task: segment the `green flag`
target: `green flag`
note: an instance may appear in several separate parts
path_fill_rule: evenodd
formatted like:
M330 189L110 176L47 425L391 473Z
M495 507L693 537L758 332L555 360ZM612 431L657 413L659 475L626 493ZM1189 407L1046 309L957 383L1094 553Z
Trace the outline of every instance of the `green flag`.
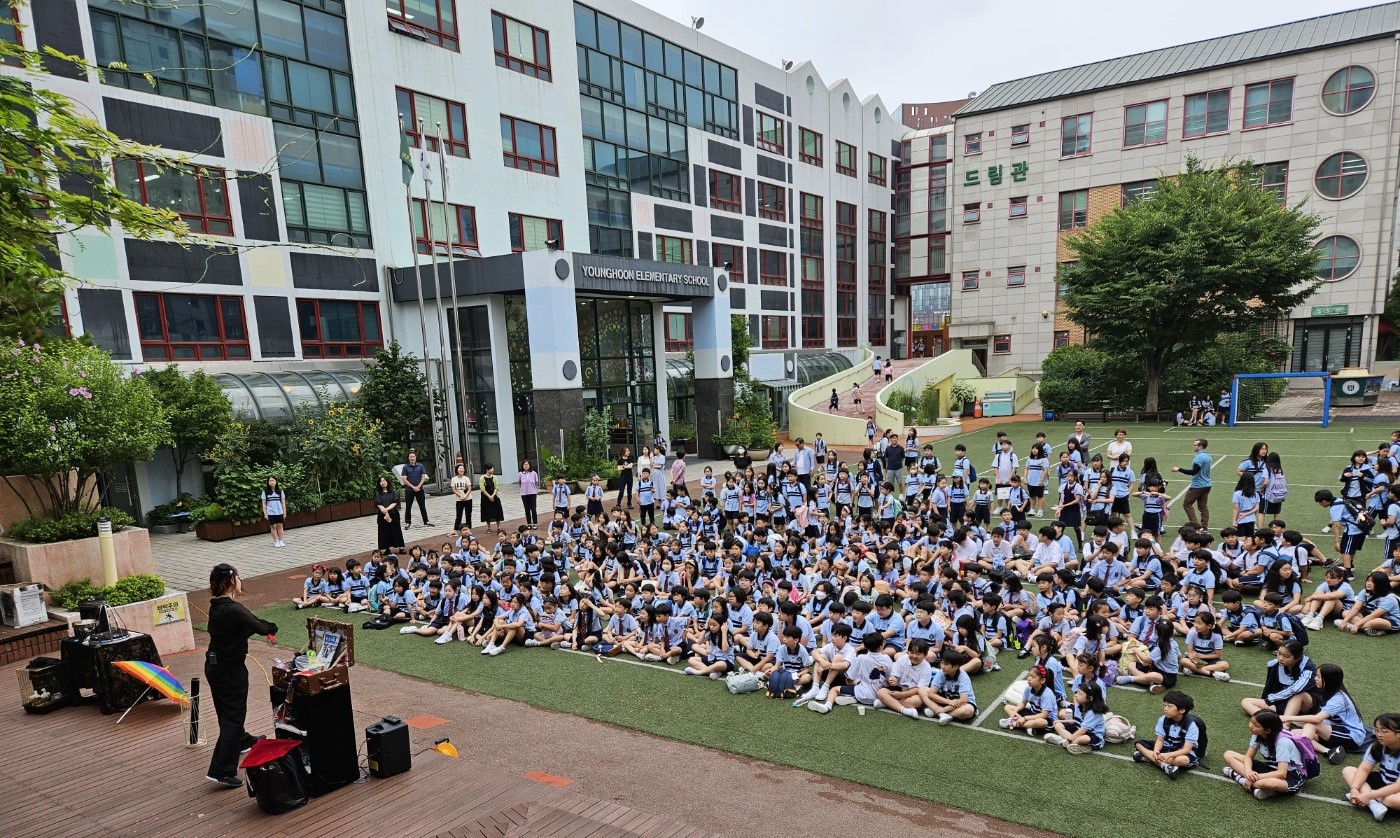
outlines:
M402 166L402 175L403 181L406 186L411 184L415 172L410 147L408 136L405 129L402 114L399 118L400 136L400 151L399 156Z

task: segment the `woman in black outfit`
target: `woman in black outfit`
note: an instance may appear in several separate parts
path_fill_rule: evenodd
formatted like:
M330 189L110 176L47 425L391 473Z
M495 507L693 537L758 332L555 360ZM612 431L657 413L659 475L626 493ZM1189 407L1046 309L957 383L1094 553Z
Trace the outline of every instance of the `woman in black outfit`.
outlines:
M630 509L632 508L635 463L630 448L625 447L616 462L618 469L620 482L617 499L617 505Z
M241 580L232 565L220 563L210 573L210 587L213 597L209 611L208 627L209 639L204 672L210 689L219 727L219 733L206 778L224 788L240 788L242 784L237 777L237 765L240 752L249 749L255 740L244 728L249 684L245 661L248 651L248 639L253 635L276 635L277 625L258 618L235 600L242 592Z
M378 512L376 519L378 526L377 548L381 550L404 547L404 538L400 521L400 499L397 491L386 477L381 475L378 480L374 499Z
M498 536L504 537L505 533L501 526L504 519L503 507L498 494L499 488L493 465L485 462L483 474L480 479L480 495L481 499L480 510L482 522L488 529L493 523L497 526Z

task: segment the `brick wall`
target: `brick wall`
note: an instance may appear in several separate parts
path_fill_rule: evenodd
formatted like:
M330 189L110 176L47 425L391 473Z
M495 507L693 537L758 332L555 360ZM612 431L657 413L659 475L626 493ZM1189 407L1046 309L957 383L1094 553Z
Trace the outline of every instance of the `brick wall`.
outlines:
M1087 220L1090 225L1121 206L1122 194L1120 185L1093 187L1089 188ZM1054 330L1059 331L1069 331L1069 344L1074 345L1083 344L1085 335L1082 327L1070 320L1063 302L1057 299L1054 312ZM1057 234L1056 255L1056 266L1075 260L1074 252L1066 245L1066 239L1075 231L1062 231Z
M0 640L0 666L29 661L33 657L58 654L61 640L68 635L67 624L59 623L50 626L40 627L40 631L26 634L20 634Z

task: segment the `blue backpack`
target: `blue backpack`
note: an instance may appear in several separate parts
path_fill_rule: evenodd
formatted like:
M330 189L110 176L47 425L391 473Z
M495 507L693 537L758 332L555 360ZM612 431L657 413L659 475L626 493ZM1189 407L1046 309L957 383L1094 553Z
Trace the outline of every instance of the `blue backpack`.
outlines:
M798 692L796 682L792 673L781 668L769 673L766 694L768 698L787 699L797 698Z

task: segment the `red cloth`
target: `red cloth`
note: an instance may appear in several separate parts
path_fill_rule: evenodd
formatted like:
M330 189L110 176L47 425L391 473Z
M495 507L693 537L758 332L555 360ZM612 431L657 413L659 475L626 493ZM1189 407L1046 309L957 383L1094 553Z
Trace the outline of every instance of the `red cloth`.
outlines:
M257 740L242 762L239 768L246 769L256 768L280 759L301 744L299 740L291 739L265 739Z

